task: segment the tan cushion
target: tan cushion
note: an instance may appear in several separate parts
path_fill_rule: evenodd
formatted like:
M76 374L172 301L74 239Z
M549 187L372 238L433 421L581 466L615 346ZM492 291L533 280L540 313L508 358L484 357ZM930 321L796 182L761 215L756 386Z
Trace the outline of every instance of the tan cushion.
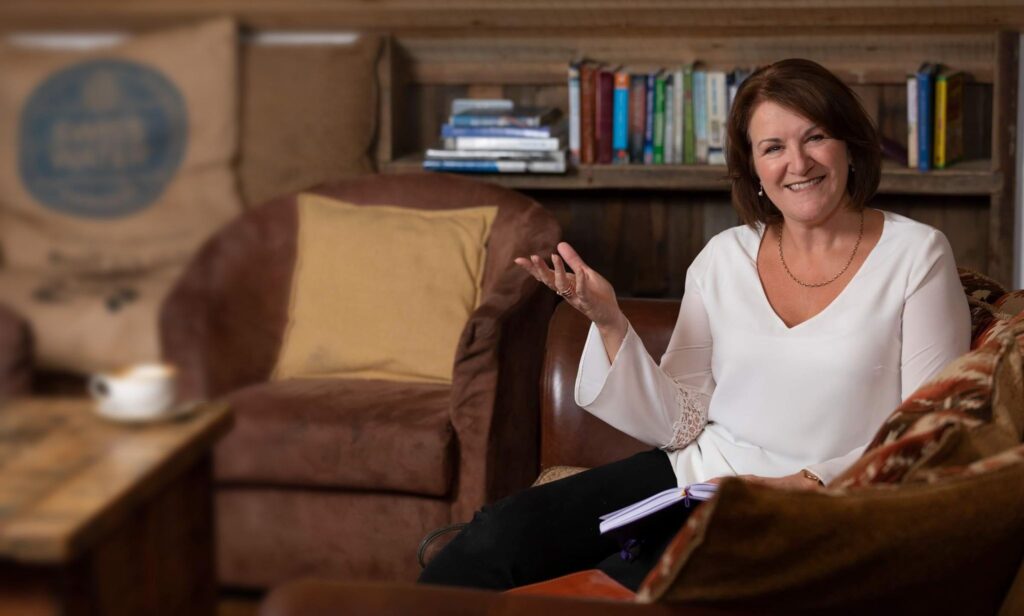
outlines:
M698 508L642 585L637 596L642 601L687 601L711 607L746 608L787 613L802 610L849 613L995 613L1012 581L1024 554L1024 473L1024 449L1002 453L1001 460L972 466L958 478L940 480L936 483L868 488L846 493L789 492L728 479L716 499Z
M444 383L450 383L456 346L469 315L478 304L488 235L497 207L481 207L453 210L423 210L378 206L356 206L318 195L304 194L299 197L298 244L288 323L274 378L330 376Z
M370 155L376 127L378 89L376 75L376 63L381 47L380 37L363 35L351 45L303 45L299 46L248 44L243 47L241 147L239 173L242 193L246 203L255 205L282 194L297 192L318 184L337 181L372 171Z
M447 385L340 379L309 380L305 379L258 384L237 391L227 396L235 417L234 429L216 448L215 466L218 480L297 487L343 488L443 496L449 492L455 463L454 435L449 418L451 390Z
M157 325L160 307L184 266L168 266L141 274L110 274L89 276L70 274L45 273L9 268L0 270L0 297L30 323L35 343L34 360L36 366L46 369L82 374L119 368L131 363L159 360L161 355Z
M0 46L0 235L8 265L22 268L85 271L135 271L159 265L184 262L211 232L241 211L231 161L237 151L237 45L235 27L232 21L221 19L198 25L136 36L116 47L85 52Z

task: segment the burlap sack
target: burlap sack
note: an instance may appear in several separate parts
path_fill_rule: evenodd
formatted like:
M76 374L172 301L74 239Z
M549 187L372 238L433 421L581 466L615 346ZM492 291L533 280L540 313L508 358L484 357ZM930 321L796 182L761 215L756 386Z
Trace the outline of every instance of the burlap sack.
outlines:
M90 272L135 271L171 263L183 263L209 234L241 210L231 163L237 151L237 42L234 22L223 19L198 25L136 36L116 47L86 52L0 46L0 231L7 265L41 270Z
M376 132L378 89L376 70L382 39L372 35L362 35L350 45L270 45L251 43L243 46L241 128L239 174L242 196L248 205L257 205L276 196L297 192L322 183L333 182L372 172L371 152Z
M111 274L93 275L44 273L7 268L0 270L0 299L29 321L33 330L35 363L37 368L82 374L117 369L136 362L155 361L161 358L158 322L161 306L184 266L171 266L140 274L131 275Z

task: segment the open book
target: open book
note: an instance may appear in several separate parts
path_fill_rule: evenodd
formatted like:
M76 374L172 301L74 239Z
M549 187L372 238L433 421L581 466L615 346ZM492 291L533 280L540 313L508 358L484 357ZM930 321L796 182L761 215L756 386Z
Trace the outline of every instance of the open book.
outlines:
M697 483L682 488L678 487L668 489L623 508L601 516L599 525L600 533L604 534L618 528L622 527L679 503L687 507L691 506L692 502L709 500L717 490L717 484L707 483Z

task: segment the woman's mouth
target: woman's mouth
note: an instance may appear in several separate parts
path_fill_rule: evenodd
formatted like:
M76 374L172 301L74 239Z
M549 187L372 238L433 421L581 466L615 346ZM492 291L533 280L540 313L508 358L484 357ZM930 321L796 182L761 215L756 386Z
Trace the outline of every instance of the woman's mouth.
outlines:
M790 190L795 192L799 192L815 186L824 180L824 176L820 176L809 180L792 184L786 185L786 188Z

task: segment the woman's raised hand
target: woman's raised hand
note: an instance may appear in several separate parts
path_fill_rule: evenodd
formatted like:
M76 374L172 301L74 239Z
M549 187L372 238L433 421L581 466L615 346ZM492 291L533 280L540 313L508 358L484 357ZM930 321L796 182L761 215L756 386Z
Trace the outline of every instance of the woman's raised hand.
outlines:
M619 308L613 287L604 277L587 266L574 249L567 242L560 242L557 247L557 254L551 254L552 267L535 254L527 258L521 257L515 258L515 263L526 270L538 280L562 296L564 300L594 322L603 333L614 333L624 337L627 327L626 318ZM571 271L565 270L567 264Z

